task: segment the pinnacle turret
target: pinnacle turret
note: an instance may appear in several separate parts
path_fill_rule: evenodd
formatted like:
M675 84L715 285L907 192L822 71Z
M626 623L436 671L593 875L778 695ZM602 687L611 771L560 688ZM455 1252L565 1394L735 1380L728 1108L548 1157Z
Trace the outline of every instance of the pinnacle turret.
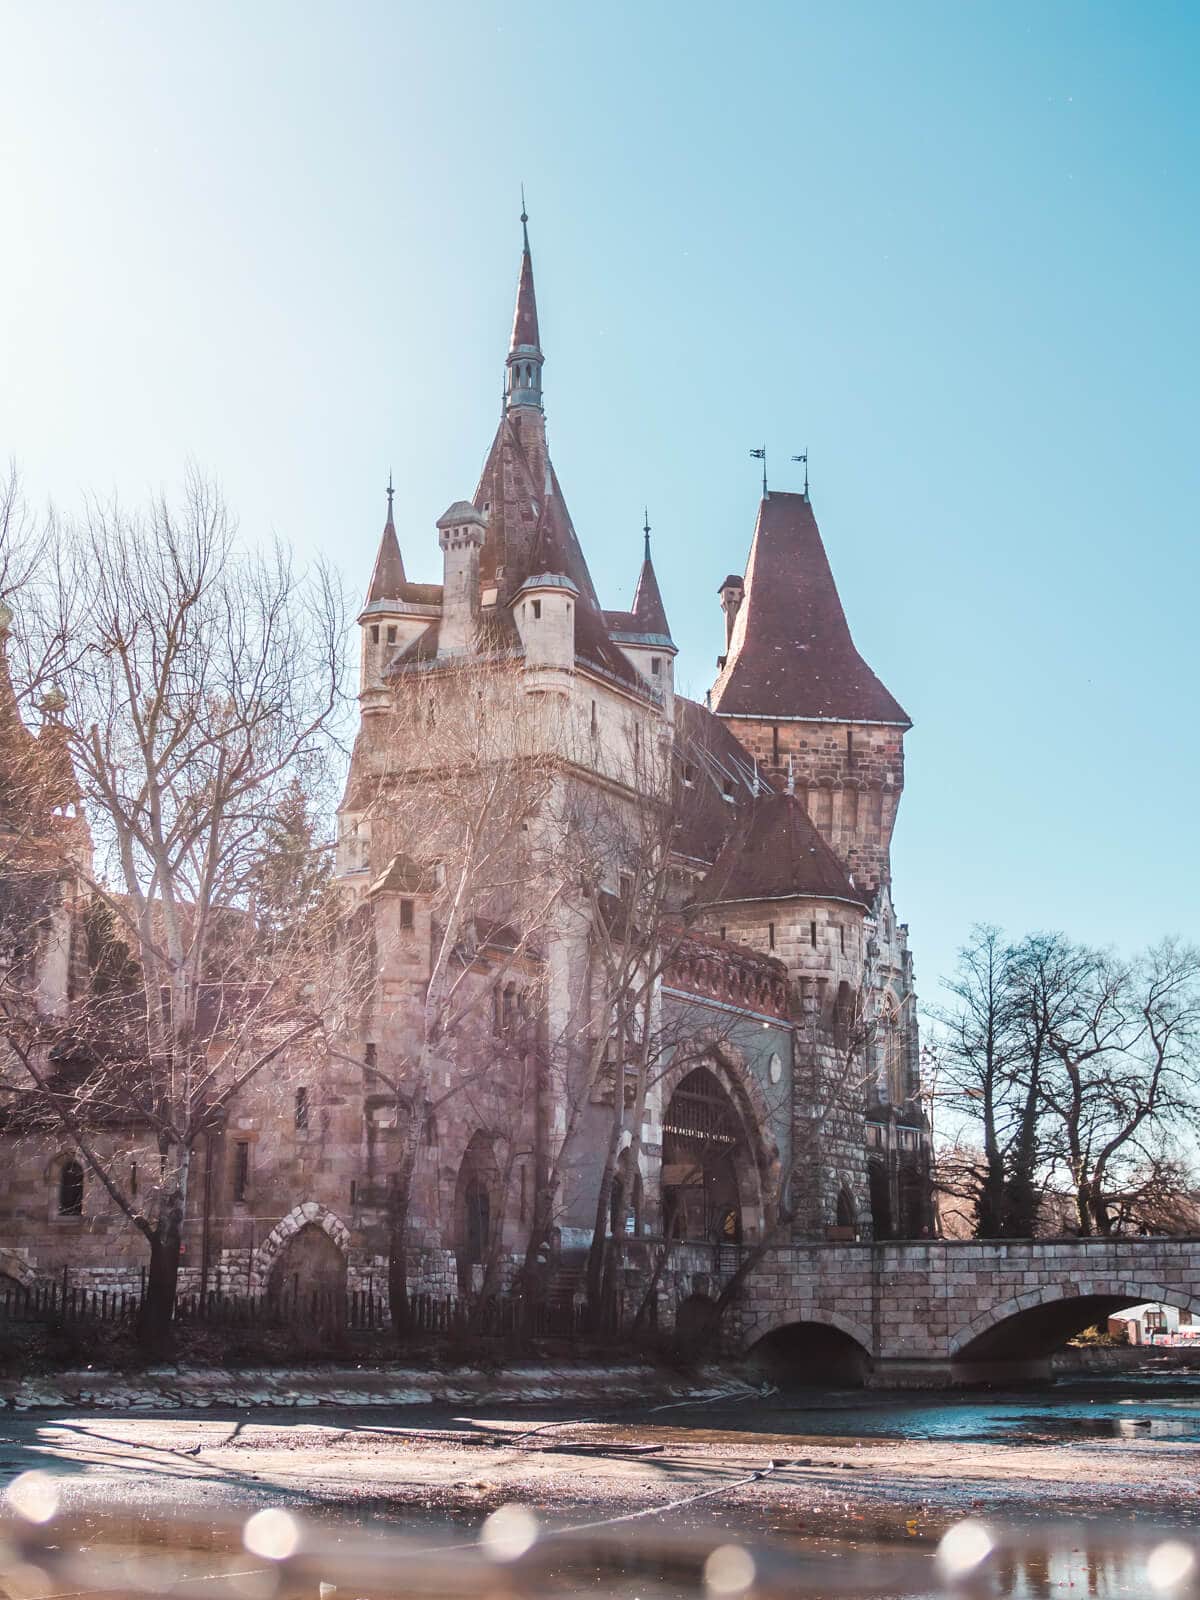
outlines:
M644 558L635 593L632 614L641 626L641 631L670 637L670 630L651 556L650 541L650 528L647 512L644 524Z
M377 602L397 599L406 580L401 552L393 518L393 501L394 491L390 473L387 489L387 517L365 604L369 606Z

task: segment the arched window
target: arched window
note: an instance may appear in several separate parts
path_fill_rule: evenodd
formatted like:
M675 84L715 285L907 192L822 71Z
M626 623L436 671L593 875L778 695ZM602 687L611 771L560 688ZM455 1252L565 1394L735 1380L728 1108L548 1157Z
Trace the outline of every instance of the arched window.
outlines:
M857 1209L852 1195L847 1186L843 1185L839 1192L837 1202L837 1227L844 1229L855 1229L857 1224Z
M79 1162L69 1158L62 1166L59 1178L59 1214L66 1216L81 1216L83 1211L84 1181L83 1170Z

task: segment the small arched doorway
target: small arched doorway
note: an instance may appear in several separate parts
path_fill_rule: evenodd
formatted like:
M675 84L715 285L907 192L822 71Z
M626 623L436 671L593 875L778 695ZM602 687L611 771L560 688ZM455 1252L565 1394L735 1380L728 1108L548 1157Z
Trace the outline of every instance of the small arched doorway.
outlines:
M477 1268L483 1268L495 1243L498 1224L498 1170L491 1137L478 1131L471 1137L459 1169L455 1194L455 1241L460 1291L465 1292L476 1286Z
M344 1321L347 1284L347 1262L343 1251L319 1223L308 1223L295 1233L280 1252L271 1270L268 1283L268 1297L286 1313L291 1307L299 1314L313 1319L315 1325L322 1328L339 1325Z
M671 1239L703 1241L716 1244L741 1244L743 1236L743 1197L738 1168L745 1170L748 1154L746 1131L734 1103L712 1071L700 1066L682 1078L671 1097L664 1116L662 1183L664 1236Z

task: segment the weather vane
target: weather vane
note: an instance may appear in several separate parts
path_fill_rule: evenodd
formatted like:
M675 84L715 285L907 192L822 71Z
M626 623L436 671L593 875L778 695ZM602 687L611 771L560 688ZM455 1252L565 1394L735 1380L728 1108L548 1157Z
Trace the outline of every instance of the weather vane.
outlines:
M651 528L648 518L648 507L644 507L644 525L643 529L645 544L645 558L648 562L650 558L650 536Z
M763 464L762 473L762 487L763 497L767 498L766 446L764 446L759 448L751 449L749 453L751 457L762 460Z
M794 462L803 464L805 469L804 484L804 495L807 500L809 493L808 462L808 454L807 450L801 454L794 455L790 458Z

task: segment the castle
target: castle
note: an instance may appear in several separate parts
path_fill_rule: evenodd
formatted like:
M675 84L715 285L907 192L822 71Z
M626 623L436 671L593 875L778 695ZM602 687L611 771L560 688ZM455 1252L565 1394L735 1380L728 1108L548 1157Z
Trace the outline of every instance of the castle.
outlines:
M808 493L763 493L744 572L719 583L723 651L705 705L675 692L675 646L647 535L632 610L602 608L549 453L532 257L526 218L501 417L476 488L437 520L443 583L409 581L389 485L384 531L360 616L360 724L338 822L336 884L348 916L370 931L370 979L330 1055L296 1062L296 1093L254 1085L204 1137L184 1219L184 1285L256 1292L292 1278L362 1287L387 1276L389 1187L404 1159L415 1061L426 1062L408 1217L410 1287L450 1295L511 1282L531 1257L568 1275L610 1216L630 1274L644 1284L661 1241L654 1291L668 1320L685 1297L712 1293L745 1249L768 1239L918 1238L930 1232L927 1123L921 1107L912 960L892 902L890 846L903 784L904 711L855 649ZM50 1141L14 1152L0 1179L0 1273L25 1282L61 1274L112 1287L134 1283L144 1247L71 1151ZM448 745L488 735L493 759L531 773L529 806L489 825L508 828L514 867L486 884L448 942L445 852ZM545 868L551 812L591 881L559 885L535 930L529 926L530 885ZM656 953L625 960L644 1026L604 1030L614 1002L604 975L649 919ZM449 1035L430 1027L431 993L453 963L459 1008ZM47 1005L63 1006L62 939L46 939L40 957ZM669 842L648 867L628 857L631 838L647 839L647 816ZM597 1196L615 1171L621 1203L597 1209ZM80 915L77 889L64 890L58 917ZM586 842L608 829L607 851ZM515 744L504 728L529 724Z

